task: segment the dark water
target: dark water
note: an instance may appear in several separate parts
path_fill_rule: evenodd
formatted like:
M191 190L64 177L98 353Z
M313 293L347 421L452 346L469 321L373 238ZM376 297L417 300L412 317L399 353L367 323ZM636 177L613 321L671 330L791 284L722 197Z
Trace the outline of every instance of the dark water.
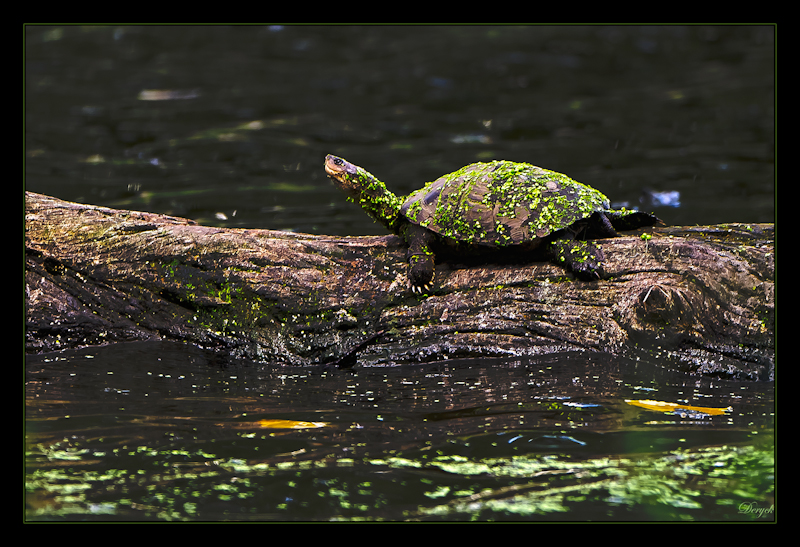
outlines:
M132 343L27 358L27 517L32 520L404 520L683 520L762 521L774 519L773 385L679 378L650 364L596 355L556 355L532 361L456 361L420 366L362 368L350 371L318 368L274 368L230 362L181 343ZM641 400L674 402L694 407L728 409L718 415L708 410L650 410L630 403Z
M184 216L206 224L351 235L384 233L329 183L321 166L326 153L336 153L370 170L401 194L473 161L508 158L562 171L607 193L612 201L654 210L668 225L774 221L775 211L774 136L775 28L746 26L328 27L324 26L160 27L25 27L25 189L75 201ZM183 345L146 343L26 357L26 518L32 520L328 520L332 519L443 520L705 520L762 521L774 519L773 385L720 382L667 373L654 360L626 361L595 354L561 355L530 361L454 361L415 367L359 368L354 370L274 368L236 362ZM728 411L651 410L625 401L651 400ZM646 201L646 192L679 192L679 206L658 206Z
M723 222L771 222L774 218L775 28L767 26L530 26L204 27L184 26L60 27L26 27L26 189L74 201L186 216L208 224L347 235L385 233L328 182L322 167L325 154L336 153L368 169L401 195L471 162L504 159L528 162L567 174L606 193L612 201L638 206L643 190L680 193L680 207L650 207L669 224L707 224Z

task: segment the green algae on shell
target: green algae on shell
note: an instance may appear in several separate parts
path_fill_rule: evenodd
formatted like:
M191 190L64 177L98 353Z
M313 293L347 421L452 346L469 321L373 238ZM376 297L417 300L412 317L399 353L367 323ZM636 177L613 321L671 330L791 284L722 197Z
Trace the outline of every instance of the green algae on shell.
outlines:
M411 221L439 234L458 241L503 246L529 242L546 236L594 213L610 209L608 198L599 191L573 180L565 175L523 163L504 161L495 161L488 163L475 163L442 177L411 194L400 209L400 213Z

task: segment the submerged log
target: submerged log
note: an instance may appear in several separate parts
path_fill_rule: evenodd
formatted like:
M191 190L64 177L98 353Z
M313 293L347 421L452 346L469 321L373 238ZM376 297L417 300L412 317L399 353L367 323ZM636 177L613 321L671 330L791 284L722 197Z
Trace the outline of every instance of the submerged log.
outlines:
M229 229L201 226L188 219L72 203L30 192L26 194L26 351L42 352L122 341L151 339L180 340L226 352L230 356L274 364L304 365L334 363L340 366L425 362L451 358L524 356L566 351L594 351L633 356L646 354L686 372L732 378L771 379L774 374L774 224L749 224L656 228L602 241L607 279L583 283L554 264L541 262L460 264L452 260L437 265L436 286L430 295L415 295L407 286L406 246L396 236L334 237L255 229Z

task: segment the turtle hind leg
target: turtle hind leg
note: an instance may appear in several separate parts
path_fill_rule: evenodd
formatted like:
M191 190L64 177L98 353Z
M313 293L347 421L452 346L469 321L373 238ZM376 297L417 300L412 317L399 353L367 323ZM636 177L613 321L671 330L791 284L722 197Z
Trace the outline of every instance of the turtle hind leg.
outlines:
M608 217L604 213L600 212L598 213L594 213L598 216L598 220L601 227L601 231L604 237L618 237L617 231L616 231Z
M550 258L553 262L562 266L572 272L579 278L583 280L597 280L605 277L603 266L604 255L600 247L592 241L587 241L563 238L555 240L549 243Z

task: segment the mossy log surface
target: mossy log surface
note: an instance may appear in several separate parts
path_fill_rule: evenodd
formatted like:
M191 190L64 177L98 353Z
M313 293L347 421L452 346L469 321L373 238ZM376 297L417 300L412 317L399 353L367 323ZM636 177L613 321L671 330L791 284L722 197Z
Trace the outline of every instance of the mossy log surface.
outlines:
M774 224L736 224L648 229L651 240L634 231L602 242L607 279L582 283L555 265L543 262L460 264L451 260L437 265L436 286L430 295L414 295L407 286L406 247L398 237L331 237L265 230L206 227L181 218L72 203L26 192L26 351L42 352L123 341L150 339L180 340L223 351L232 356L273 364L308 365L334 363L340 366L425 362L451 358L524 356L566 351L594 351L633 356L646 355L691 374L766 380L774 378Z

